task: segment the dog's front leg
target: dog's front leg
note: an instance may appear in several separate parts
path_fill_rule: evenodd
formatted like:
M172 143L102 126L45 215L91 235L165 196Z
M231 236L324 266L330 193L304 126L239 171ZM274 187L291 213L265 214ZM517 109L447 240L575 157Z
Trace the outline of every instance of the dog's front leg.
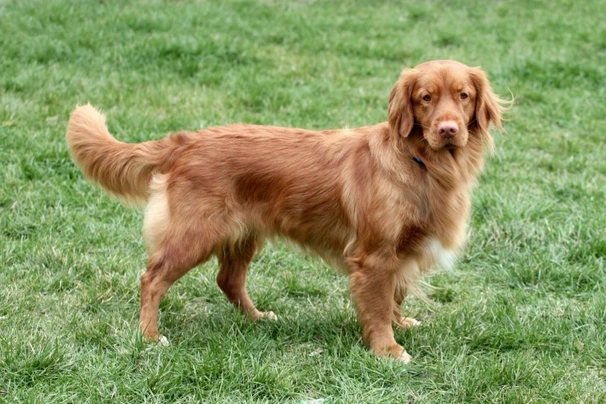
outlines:
M363 330L363 337L365 342L376 355L383 356L392 356L404 362L409 362L412 358L395 340L392 325L394 306L394 296L396 280L397 260L388 254L372 254L350 260L354 265L353 271L350 276L350 287L353 298Z
M393 322L394 326L404 330L417 326L421 324L421 322L413 318L403 316L402 311L402 304L407 294L406 286L401 282L395 286L394 299Z

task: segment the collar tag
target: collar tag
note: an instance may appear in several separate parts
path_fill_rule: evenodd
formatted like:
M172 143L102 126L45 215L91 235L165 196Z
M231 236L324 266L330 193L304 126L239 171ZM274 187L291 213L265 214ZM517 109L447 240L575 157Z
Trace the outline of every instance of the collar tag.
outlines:
M425 163L423 162L421 158L417 156L413 156L413 160L418 164L423 167L426 167Z

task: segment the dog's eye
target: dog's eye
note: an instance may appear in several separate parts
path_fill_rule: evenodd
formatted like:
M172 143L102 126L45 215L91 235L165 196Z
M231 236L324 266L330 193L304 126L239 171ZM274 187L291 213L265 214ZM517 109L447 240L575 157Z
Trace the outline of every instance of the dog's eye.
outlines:
M461 99L463 100L468 98L470 96L467 93L463 92L462 92L460 96Z
M431 96L428 94L427 94L423 96L422 99L427 102L431 101Z

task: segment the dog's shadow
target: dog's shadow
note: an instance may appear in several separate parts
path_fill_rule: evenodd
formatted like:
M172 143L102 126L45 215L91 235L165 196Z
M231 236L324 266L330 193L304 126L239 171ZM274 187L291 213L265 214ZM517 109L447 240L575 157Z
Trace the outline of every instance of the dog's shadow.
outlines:
M230 353L238 355L247 352L252 355L273 357L278 352L312 358L316 356L329 355L336 358L345 358L351 356L353 351L362 357L368 357L374 361L376 357L369 352L361 338L362 329L357 319L355 311L348 300L342 305L350 307L333 307L322 310L307 301L294 303L277 309L278 320L264 319L252 322L225 301L209 303L207 298L203 303L198 299L187 304L177 303L176 299L168 299L161 312L161 330L168 338L171 344L187 350L220 351L222 355ZM397 340L408 340L413 330L402 330L394 327Z

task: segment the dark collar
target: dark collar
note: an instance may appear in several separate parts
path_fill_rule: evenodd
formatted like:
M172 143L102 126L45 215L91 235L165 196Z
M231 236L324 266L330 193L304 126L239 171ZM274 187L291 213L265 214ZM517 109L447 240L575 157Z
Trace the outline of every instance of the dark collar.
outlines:
M413 156L413 160L419 165L424 168L426 167L425 163L423 161L420 157L416 156Z

